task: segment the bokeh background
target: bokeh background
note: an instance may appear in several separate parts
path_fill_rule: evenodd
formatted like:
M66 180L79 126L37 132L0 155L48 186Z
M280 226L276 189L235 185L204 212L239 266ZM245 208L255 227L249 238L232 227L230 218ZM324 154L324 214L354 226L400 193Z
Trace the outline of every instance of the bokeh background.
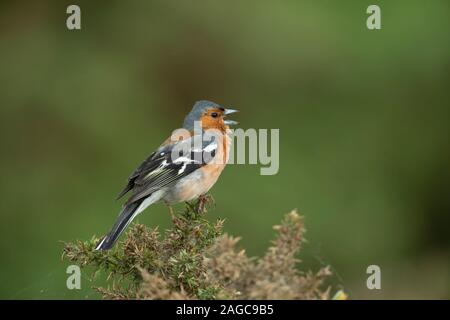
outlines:
M85 239L107 232L121 207L114 199L129 174L181 121L196 100L207 99L242 110L235 118L242 128L280 128L280 172L274 176L260 176L260 165L236 165L228 167L212 191L218 205L208 218L226 218L225 231L243 237L241 245L252 255L262 255L274 233L271 228L285 213L296 207L305 217L308 241L301 255L305 270L330 264L334 273L332 284L347 291L351 298L450 298L450 85L450 3L446 1L166 1L4 1L0 2L0 94L1 148L0 299L96 298L87 275L83 278L81 291L66 290L66 263L60 260L62 241ZM137 220L151 226L170 227L170 218L164 205L155 205ZM383 29L370 32L366 27L366 7L371 4L381 5ZM82 31L69 31L66 27L66 6L75 3L81 7ZM366 268L373 263L382 269L382 290L371 291L366 288Z

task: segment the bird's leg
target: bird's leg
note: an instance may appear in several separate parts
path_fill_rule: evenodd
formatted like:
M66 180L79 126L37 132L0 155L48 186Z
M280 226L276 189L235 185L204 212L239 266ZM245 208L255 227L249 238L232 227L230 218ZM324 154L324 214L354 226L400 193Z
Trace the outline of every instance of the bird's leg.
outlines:
M173 216L174 216L174 211L172 206L167 202L165 202L165 203L169 210L170 215Z
M198 212L203 214L204 213L206 212L206 206L211 204L215 204L215 202L212 196L208 194L202 194L204 195L200 195L198 199L197 208Z

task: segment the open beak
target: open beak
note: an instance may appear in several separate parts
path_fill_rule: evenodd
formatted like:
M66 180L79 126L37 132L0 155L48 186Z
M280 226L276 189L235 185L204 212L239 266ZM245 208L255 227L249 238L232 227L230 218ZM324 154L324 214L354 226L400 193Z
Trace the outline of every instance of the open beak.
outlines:
M224 114L226 116L230 114L238 112L238 110L232 109L225 109ZM237 125L238 123L237 121L231 120L224 120L225 125Z

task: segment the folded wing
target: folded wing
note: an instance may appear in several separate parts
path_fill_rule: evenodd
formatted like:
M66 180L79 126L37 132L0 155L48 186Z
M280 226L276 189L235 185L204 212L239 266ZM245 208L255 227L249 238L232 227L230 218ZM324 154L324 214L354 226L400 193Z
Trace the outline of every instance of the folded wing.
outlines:
M161 147L153 153L132 173L128 179L128 183L120 193L118 199L131 190L132 194L125 204L129 204L137 201L150 195L156 191L174 184L180 179L212 161L216 154L218 145L214 139L207 141L202 140L202 135L196 135L188 139L172 144Z

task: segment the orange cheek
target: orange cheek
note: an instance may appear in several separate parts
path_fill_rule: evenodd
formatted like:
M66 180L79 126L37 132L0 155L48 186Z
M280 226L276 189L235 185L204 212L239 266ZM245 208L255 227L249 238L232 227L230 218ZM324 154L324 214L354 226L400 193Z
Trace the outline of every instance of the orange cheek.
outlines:
M212 118L211 116L207 115L203 116L202 116L200 120L201 120L202 129L206 130L211 129L218 129L221 127L220 122L221 122L220 118Z

